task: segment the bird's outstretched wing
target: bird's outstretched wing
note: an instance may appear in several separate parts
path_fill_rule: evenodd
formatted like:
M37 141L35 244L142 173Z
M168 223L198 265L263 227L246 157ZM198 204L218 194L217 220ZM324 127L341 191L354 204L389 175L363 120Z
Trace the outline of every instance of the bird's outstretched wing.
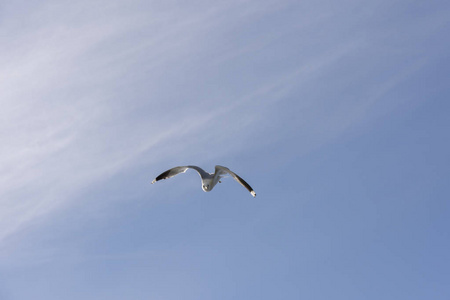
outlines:
M234 179L248 190L254 198L256 195L256 194L250 185L243 179L233 172L227 168L222 166L216 165L215 168L215 173L217 176L221 176L223 174L227 174L231 175Z
M156 182L161 180L170 178L181 173L185 173L189 168L196 170L203 179L207 174L204 170L199 167L195 166L178 166L180 167L175 167L164 172L155 178L152 182L152 184Z

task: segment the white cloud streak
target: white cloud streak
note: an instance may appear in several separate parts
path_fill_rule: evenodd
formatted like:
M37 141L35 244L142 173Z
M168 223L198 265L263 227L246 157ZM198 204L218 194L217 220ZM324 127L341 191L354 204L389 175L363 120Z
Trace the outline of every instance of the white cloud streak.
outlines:
M99 12L103 7L92 8L90 2L59 4L55 2L49 2L25 16L19 14L25 23L19 25L12 17L4 21L0 43L7 46L0 49L0 100L2 108L0 112L0 203L0 243L10 236L33 225L54 210L63 207L87 186L114 174L152 149L151 159L147 158L146 163L153 162L163 154L155 148L171 139L195 133L210 120L235 106L213 110L209 113L201 116L197 113L184 114L182 109L188 104L180 102L180 109L173 109L170 116L161 116L160 99L151 95L162 91L148 89L144 91L151 99L118 99L125 96L121 88L128 92L122 81L140 64L146 65L140 72L149 72L146 80L150 80L193 51L204 33L224 21L223 11L238 9L242 18L265 10L263 5L254 12L243 4L231 2L202 12L190 11L164 12L150 9L145 13L114 4L106 8L105 15L93 16L92 10ZM144 118L128 119L123 117L150 103L154 103L156 108ZM161 125L171 119L177 119L173 124Z

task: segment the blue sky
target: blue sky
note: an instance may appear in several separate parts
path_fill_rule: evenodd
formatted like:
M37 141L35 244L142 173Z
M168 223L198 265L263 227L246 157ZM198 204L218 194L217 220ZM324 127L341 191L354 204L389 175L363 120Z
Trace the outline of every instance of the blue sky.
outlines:
M0 245L0 299L438 299L448 299L450 271L449 140L450 6L447 1L244 1L45 1L4 2L0 9ZM151 186L150 181L167 168L194 163L211 172L216 164L225 165L245 179L256 190L256 198L229 178L209 193L203 193L197 173L192 171Z

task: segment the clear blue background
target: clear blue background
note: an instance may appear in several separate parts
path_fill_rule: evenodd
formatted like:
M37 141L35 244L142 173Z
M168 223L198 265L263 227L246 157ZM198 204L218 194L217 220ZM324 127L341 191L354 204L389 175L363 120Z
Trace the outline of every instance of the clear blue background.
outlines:
M450 5L448 1L219 1L45 1L3 3L0 13L0 299L436 299L450 299L449 113L450 109ZM198 175L192 171L153 185L149 184L157 175L173 166L193 164L212 172L216 164L225 165L245 179L257 191L256 199L232 179L225 179L209 193L203 193Z

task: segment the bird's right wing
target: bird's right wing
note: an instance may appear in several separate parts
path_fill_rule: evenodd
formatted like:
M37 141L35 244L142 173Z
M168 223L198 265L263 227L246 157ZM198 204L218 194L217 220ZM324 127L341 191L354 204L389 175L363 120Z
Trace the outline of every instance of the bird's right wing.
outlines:
M196 170L202 178L207 174L204 170L199 167L195 166L178 166L180 167L175 167L166 171L162 173L158 176L152 181L152 184L156 182L161 180L170 178L175 176L181 173L185 173L189 168Z

